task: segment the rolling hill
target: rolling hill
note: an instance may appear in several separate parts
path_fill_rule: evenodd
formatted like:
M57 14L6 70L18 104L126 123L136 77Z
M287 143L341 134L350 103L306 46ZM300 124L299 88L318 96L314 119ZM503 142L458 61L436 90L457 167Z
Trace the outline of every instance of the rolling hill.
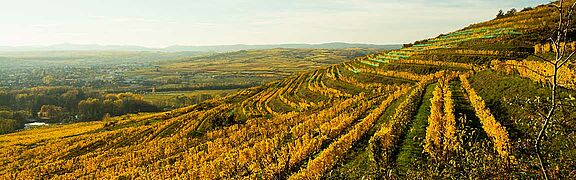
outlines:
M155 81L157 91L175 90L214 89L221 89L243 87L249 87L284 78L296 73L331 65L336 64L353 59L357 57L382 51L378 49L351 48L343 49L294 49L278 48L276 49L254 50L247 50L181 58L175 60L159 62L157 66L148 68L142 68L134 71L128 72L128 76ZM167 81L176 81L176 83L162 83Z
M242 90L237 93L168 112L130 115L106 119L102 121L41 128L0 136L0 177L25 179L40 178L77 179L81 178L158 179L172 178L185 179L455 179L495 178L500 179L542 179L533 150L535 136L543 123L525 102L543 102L550 91L539 77L525 67L545 67L542 62L536 60L532 55L551 56L549 52L534 49L535 45L546 41L546 34L554 27L553 10L548 6L540 6L496 19L471 25L460 30L416 42L401 49L359 57L354 60L295 74L281 80ZM576 119L576 107L564 105L557 115L543 144L551 179L576 179ZM560 98L574 105L574 63L564 68Z

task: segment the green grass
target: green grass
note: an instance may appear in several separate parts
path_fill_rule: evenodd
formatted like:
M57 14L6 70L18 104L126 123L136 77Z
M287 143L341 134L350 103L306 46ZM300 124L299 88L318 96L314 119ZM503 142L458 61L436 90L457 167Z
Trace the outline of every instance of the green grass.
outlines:
M390 120L396 108L406 99L406 95L399 98L391 104L384 112L373 127L369 130L365 137L358 141L341 162L337 164L333 171L329 172L326 176L327 179L363 179L361 178L375 179L377 176L377 168L376 166L370 157L369 144L369 140L377 130L379 130L384 123Z
M431 103L430 99L433 97L433 93L434 89L437 85L433 84L427 87L420 106L419 107L416 114L413 119L412 125L407 133L405 138L401 146L400 145L400 150L396 160L396 164L400 175L404 175L407 170L414 166L415 163L422 164L426 164L423 153L423 148L426 131L428 124L427 120L430 113L430 109Z
M507 75L498 73L491 71L482 71L471 77L471 84L485 101L495 118L506 127L511 139L516 139L510 144L514 150L513 154L518 158L518 162L517 166L513 166L513 171L517 176L524 177L528 175L532 178L538 178L535 174L539 174L538 165L534 152L534 139L542 126L543 121L536 112L541 111L546 104L535 103L537 98L540 97L540 102L545 102L550 93L550 89L531 80L520 77L516 75ZM576 107L568 106L562 106L561 110L556 112L556 119L551 123L542 146L549 167L553 167L551 174L555 174L560 173L564 174L571 169L574 170L573 164L576 162L576 147L574 129L576 129ZM565 98L570 95L574 96L576 92L572 90L560 89L560 99L566 104L575 103Z
M482 139L485 139L487 136L482 129L482 126L479 119L475 114L474 110L465 94L464 90L459 79L456 79L450 82L450 88L454 102L454 111L456 119L457 127L460 130L464 131L468 136L463 137L465 142L475 142Z

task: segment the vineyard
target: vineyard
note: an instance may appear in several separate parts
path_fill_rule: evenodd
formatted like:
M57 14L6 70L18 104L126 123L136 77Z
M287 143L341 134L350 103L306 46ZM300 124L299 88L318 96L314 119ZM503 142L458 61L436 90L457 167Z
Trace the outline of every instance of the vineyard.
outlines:
M515 101L530 101L534 95L543 97L550 92L546 87L550 80L546 70L547 65L529 57L535 52L542 55L550 55L553 50L542 48L545 40L536 41L533 34L549 27L552 21L549 7L541 6L531 10L519 12L512 16L472 25L462 30L417 42L398 50L358 57L354 60L295 74L283 79L168 112L127 115L109 118L96 122L44 127L0 136L0 179L91 179L95 178L192 179L399 179L419 177L435 179L489 178L508 179L540 178L536 162L531 151L540 122L530 108L516 106ZM550 174L554 179L576 178L576 118L576 106L565 106L557 116L558 124L552 127L558 133L552 133L546 138L553 140L548 145ZM575 103L576 71L575 65L571 64L560 71L561 97Z

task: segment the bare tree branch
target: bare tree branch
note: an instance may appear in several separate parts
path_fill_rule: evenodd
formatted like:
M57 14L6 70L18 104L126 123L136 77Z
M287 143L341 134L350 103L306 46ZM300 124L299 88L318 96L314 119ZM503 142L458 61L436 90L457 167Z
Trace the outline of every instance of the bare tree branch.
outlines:
M555 4L551 3L553 4L549 4L548 6L554 8L556 8L557 11L560 7L559 5Z
M546 119L545 114L541 113L543 112L537 111L536 111L541 118L545 119L545 117Z
M552 44L551 45L555 47L557 46L557 41L552 37L550 37L549 40L550 40Z
M554 62L545 58L535 54L532 54L532 56L537 57L539 59L549 63L553 65L554 63Z
M542 139L546 132L546 130L551 121L553 121L555 112L559 104L563 104L558 102L557 101L557 89L559 85L558 81L559 71L560 68L571 59L575 52L570 53L568 57L565 58L566 52L566 42L568 38L568 32L572 25L573 15L574 9L576 6L576 2L572 4L566 13L563 6L564 0L560 0L558 4L554 5L557 9L559 13L558 18L558 26L555 33L554 37L550 37L550 41L554 46L555 52L555 59L546 62L553 62L553 72L551 84L551 104L546 115L543 117L544 123L541 128L537 136L535 143L535 147L536 153L540 166L542 173L544 179L548 180L545 161L543 158L541 150L541 145Z
M576 51L572 51L574 52L571 52L571 54L560 62L558 66L559 66L559 68L563 66L568 62L569 62L576 52Z

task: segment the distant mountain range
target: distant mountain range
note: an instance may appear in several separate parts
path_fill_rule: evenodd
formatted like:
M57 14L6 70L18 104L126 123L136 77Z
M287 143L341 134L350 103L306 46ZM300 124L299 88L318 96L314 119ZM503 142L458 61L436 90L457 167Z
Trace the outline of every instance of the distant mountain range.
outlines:
M151 48L140 46L103 45L87 44L61 44L45 46L0 46L0 51L163 51L167 52L190 51L200 51L223 52L243 50L269 49L276 48L301 48L308 49L317 48L330 49L353 48L362 48L393 49L398 49L403 46L399 44L382 45L368 44L346 43L336 42L334 43L312 44L282 44L260 45L246 45L244 44L228 45L192 46L180 46L182 45L171 46L164 48Z

